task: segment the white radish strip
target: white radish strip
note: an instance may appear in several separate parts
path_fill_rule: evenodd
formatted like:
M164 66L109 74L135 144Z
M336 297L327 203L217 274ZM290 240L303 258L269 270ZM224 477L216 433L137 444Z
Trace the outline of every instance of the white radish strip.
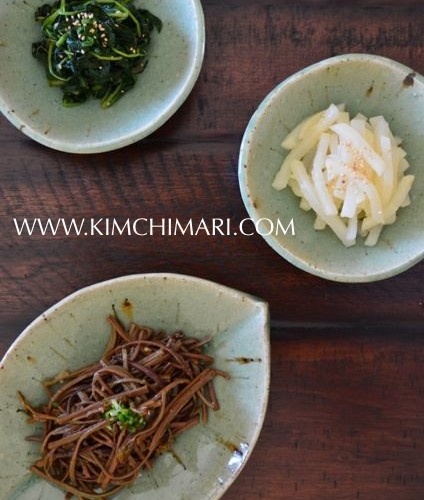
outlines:
M380 153L385 163L385 169L382 176L377 179L377 186L383 205L385 205L390 199L394 191L397 187L397 175L394 167L393 152L395 147L394 142L394 138L387 122L382 116L370 118L370 123L373 127Z
M378 192L374 185L369 182L363 182L361 186L365 193L370 203L371 213L373 219L379 223L384 224L385 216L384 218L382 203Z
M374 134L373 131L371 131L367 129L368 130L365 130L364 138L366 141L370 146L372 148L377 152L378 146L378 144L376 144L376 139Z
M314 229L317 230L323 230L325 229L327 225L326 225L325 221L324 221L318 216L317 216L314 223Z
M346 239L346 234L347 230L345 225L339 216L325 216L314 187L308 175L302 162L300 161L294 161L292 169L294 174L304 194L305 198L318 216L330 227L345 246L351 246L355 243Z
M280 190L284 189L287 185L291 171L291 165L294 160L301 160L317 143L321 134L335 122L340 112L335 105L331 105L325 112L323 116L316 125L310 131L310 135L299 143L287 156L284 161L272 184L273 188Z
M401 141L393 135L387 122L381 115L368 119L359 113L352 121L342 105L331 104L327 109L304 120L283 140L283 146L291 148L274 180L273 187L279 190L289 185L295 195L300 198L300 207L305 210L313 210L315 214L314 229L323 230L328 225L346 247L355 244L358 234L366 239L366 246L375 246L384 226L395 222L399 208L407 206L412 202L409 193L415 176L405 176L404 172L409 167L405 151L400 147Z
M307 200L303 197L302 197L299 205L301 209L307 212L311 210L311 207Z
M299 132L299 140L301 140L305 138L312 128L316 126L323 117L326 111L322 111L317 113L304 122Z
M345 141L349 143L362 154L364 158L377 174L378 175L382 175L385 168L384 160L379 156L362 136L348 124L337 124L330 127L335 132Z
M349 117L349 113L347 112L341 112L337 120L337 123L349 123L350 119Z
M356 193L357 189L354 182L350 182L347 187L342 210L340 214L341 217L352 218L356 215L357 209L357 200Z
M273 182L272 187L277 190L281 190L286 187L292 171L292 162L301 160L314 146L317 142L319 137L319 133L311 134L307 139L305 139L301 142L288 154L283 163Z
M330 137L329 147L331 155L335 155L337 151L338 145L339 143L337 134L333 133L329 133Z
M380 235L383 228L383 225L379 225L370 230L370 231L365 241L365 245L371 247L371 246L375 246L378 240Z
M381 179L382 179L382 190L380 190L383 205L387 204L391 197L394 191L397 187L397 175L395 179L395 174L393 166L393 158L390 139L383 136L380 138L380 142L382 151L382 156L386 164L386 168Z
M289 182L288 180L288 185L292 190L295 195L296 196L300 198L302 197L302 193L298 184L297 180L293 178L290 178Z
M403 158L400 162L400 169L401 173L403 173L408 169L410 165L408 161L407 160Z
M366 127L366 121L363 119L353 118L350 123L353 129L354 129L363 137L365 137Z
M355 117L354 116L353 120L357 119L358 120L362 120L366 122L367 122L367 117L364 115L360 113L357 113Z
M306 133L308 133L310 128L318 123L320 119L324 116L325 111L321 111L309 117L308 117L303 120L286 136L281 145L283 149L290 150L297 146L301 139L303 139Z
M348 221L347 228L347 232L346 236L347 240L352 241L354 244L356 241L358 226L358 220L356 216L351 218Z
M296 126L285 138L281 144L282 149L290 150L294 148L298 145L299 141L299 133L302 128L304 124L309 119L305 119Z
M316 191L323 208L326 215L336 215L338 212L333 200L328 191L323 173L323 168L325 168L325 158L329 146L330 136L324 133L321 136L313 163L312 168L312 178L315 185Z
M413 175L408 175L403 177L399 183L397 190L388 204L384 209L384 219L388 220L391 216L395 214L402 204L408 195L415 178Z
M401 204L400 207L402 208L406 208L404 207L410 206L411 202L411 198L410 198L409 194L408 194L405 199Z
M364 218L361 225L361 232L362 234L366 234L373 228L379 225L381 225L370 216Z

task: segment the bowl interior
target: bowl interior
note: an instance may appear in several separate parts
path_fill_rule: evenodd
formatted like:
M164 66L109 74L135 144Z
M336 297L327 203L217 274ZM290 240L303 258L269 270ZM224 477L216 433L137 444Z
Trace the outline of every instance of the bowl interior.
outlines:
M241 191L247 209L253 220L265 219L261 232L269 232L274 226L274 233L263 237L275 250L292 263L307 271L325 278L339 281L362 282L387 278L406 269L422 259L424 248L424 197L424 174L423 169L424 145L422 138L424 127L424 79L418 75L411 76L412 70L395 62L378 56L360 55L348 55L337 57L321 62L294 75L272 91L260 106L252 118L246 131L240 152L239 173ZM376 248L365 247L360 238L356 246L346 249L329 229L318 231L313 230L314 215L299 208L299 199L288 189L278 192L271 185L285 155L280 145L283 138L304 118L327 107L332 103L344 103L351 116L359 112L368 117L383 115L389 123L395 135L401 137L411 166L408 172L417 176L411 192L412 206L400 210L395 224L384 228ZM296 236L276 229L279 219L282 227L287 228L293 218Z
M222 410L210 413L209 423L199 425L177 439L172 453L165 453L156 461L152 470L143 474L135 484L116 497L122 499L161 499L166 498L199 500L219 498L234 479L246 460L255 443L263 421L267 399L269 380L268 310L266 304L242 293L202 280L174 275L146 275L121 278L85 289L59 303L30 325L8 352L0 370L0 453L3 470L0 479L1 498L9 500L62 499L64 493L28 473L28 467L38 456L38 446L25 441L25 437L34 432L23 413L18 413L17 390L21 390L33 404L42 403L44 395L40 381L67 369L74 369L99 360L111 332L105 320L113 306L123 323L135 322L171 332L180 329L188 335L200 337L213 336L207 352L216 358L215 366L230 373L231 380L217 379L215 386ZM240 362L243 358L252 362Z
M158 128L175 112L185 99L194 85L202 64L204 47L204 22L200 0L136 0L135 4L151 11L163 21L162 33L153 32L147 68L138 78L135 87L109 109L101 109L98 99L91 99L82 105L72 108L63 108L61 90L48 87L44 66L31 55L31 44L41 38L39 24L34 21L34 10L43 3L39 1L17 2L13 0L2 0L0 7L0 109L12 123L29 136L43 144L59 150L84 153L104 151L127 145L146 136Z

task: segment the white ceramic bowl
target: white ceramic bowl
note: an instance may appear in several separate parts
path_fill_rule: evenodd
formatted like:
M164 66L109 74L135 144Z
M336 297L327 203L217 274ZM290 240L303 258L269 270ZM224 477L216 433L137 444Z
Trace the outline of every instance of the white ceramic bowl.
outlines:
M308 272L327 279L344 282L367 282L388 278L404 271L420 261L424 254L424 140L424 78L409 68L387 58L363 54L349 54L324 60L297 73L280 84L266 97L250 120L242 142L239 161L239 182L244 203L251 217L256 223L264 218L260 231L264 234L274 228L274 232L263 236L269 245L291 263ZM411 167L408 172L416 176L411 193L411 206L400 210L395 224L384 228L376 247L366 247L360 240L355 247L345 248L330 230L318 231L313 230L314 214L300 209L299 200L289 189L277 191L271 186L285 155L281 146L282 139L304 118L327 107L332 103L344 103L351 115L360 112L369 117L381 114L386 118L395 134L403 139L402 147L406 150ZM293 218L295 237L290 231L285 235L281 227L287 229ZM281 225L277 232L278 220Z
M121 321L127 323L133 321L169 332L180 329L188 335L202 337L213 336L207 352L215 358L215 366L230 373L230 380L217 379L215 385L221 408L218 412L211 412L208 424L200 424L179 437L174 444L175 455L166 453L156 460L151 471L142 473L138 481L115 498L123 500L156 500L173 499L208 500L220 498L241 470L256 443L266 411L270 374L268 306L262 301L242 293L202 279L172 274L149 274L123 277L85 288L69 296L45 312L26 329L12 346L0 365L0 459L2 466L0 477L0 499L5 500L63 500L64 493L29 473L28 469L38 456L38 446L25 440L25 436L33 434L34 428L26 423L26 415L18 412L17 390L21 390L33 404L40 404L44 397L41 381L65 370L81 367L99 360L111 332L105 317L112 313L113 306Z
M63 108L61 89L49 88L43 65L32 56L31 47L33 42L40 40L40 25L34 21L34 10L43 4L43 0L26 2L18 2L14 0L1 0L0 8L0 109L9 120L26 135L46 146L62 151L78 153L94 153L116 149L133 143L149 135L167 121L185 101L197 80L203 60L205 37L204 18L200 0L136 0L135 4L149 10L163 21L163 28L160 34L153 32L148 66L138 78L135 87L109 109L101 109L98 99L91 99L82 105L71 108Z

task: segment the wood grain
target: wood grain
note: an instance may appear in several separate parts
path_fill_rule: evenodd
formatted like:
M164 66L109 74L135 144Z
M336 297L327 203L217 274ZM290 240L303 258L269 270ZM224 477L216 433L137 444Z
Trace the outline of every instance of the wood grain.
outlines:
M252 499L281 500L421 500L424 495L424 455L422 447L424 436L424 387L422 377L424 350L422 346L422 333L405 333L402 337L394 332L353 330L349 333L342 331L319 331L286 330L272 340L272 381L268 415L258 444L244 471L226 496L226 500Z
M225 498L229 500L319 499L420 500L424 497L423 383L424 263L390 280L364 285L347 285L325 281L300 271L274 253L260 237L226 236L92 236L18 236L12 219L35 218L116 219L122 223L128 218L177 218L182 221L218 218L229 219L235 227L247 215L240 196L237 177L239 143L249 118L265 95L279 82L301 68L333 55L352 52L370 52L391 57L424 74L424 6L418 1L363 0L359 2L248 0L203 0L208 34L205 61L200 78L187 102L169 122L149 138L116 152L86 156L59 153L36 144L0 117L0 353L4 352L25 326L49 306L83 286L125 274L166 271L197 275L265 298L271 306L272 332L272 385L269 412L258 446L245 470Z

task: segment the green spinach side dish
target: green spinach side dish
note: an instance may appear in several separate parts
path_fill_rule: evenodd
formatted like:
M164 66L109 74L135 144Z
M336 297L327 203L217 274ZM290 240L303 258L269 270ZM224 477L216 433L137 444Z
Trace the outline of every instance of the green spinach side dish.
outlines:
M45 4L35 11L35 20L40 22L43 39L32 44L33 56L45 63L49 85L62 88L64 106L68 107L78 105L84 102L91 96L100 99L102 108L108 108L135 85L136 78L146 67L148 50L151 40L151 34L155 27L159 33L162 27L161 20L145 9L136 8L131 0L58 0L53 5Z

